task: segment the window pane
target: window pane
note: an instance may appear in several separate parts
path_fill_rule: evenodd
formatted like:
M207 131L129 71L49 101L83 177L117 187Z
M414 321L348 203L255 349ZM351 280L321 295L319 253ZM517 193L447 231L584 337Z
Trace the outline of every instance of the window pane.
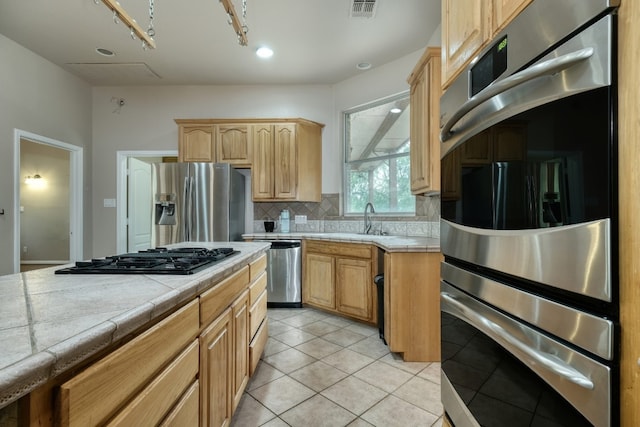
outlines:
M377 213L415 213L415 199L410 190L409 94L405 93L383 101L366 105L345 113L345 138L344 142L345 152L345 203L344 210L346 214L352 213L363 214L366 203L373 202Z
M387 159L354 163L348 164L347 183L348 194L345 198L345 213L362 213L367 202L371 201L374 205L377 213L410 213L415 211L415 197L410 193L409 172L410 163L408 155Z

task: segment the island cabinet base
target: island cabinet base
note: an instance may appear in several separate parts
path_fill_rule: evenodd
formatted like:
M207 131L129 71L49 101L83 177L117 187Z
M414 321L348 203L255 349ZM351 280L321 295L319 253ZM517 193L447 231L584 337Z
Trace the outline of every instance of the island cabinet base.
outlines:
M207 284L207 290L165 318L146 327L136 336L96 355L83 366L62 374L18 401L18 426L118 426L151 425L190 427L230 425L232 416L264 350L267 335L265 274L266 254L261 256L218 283Z
M440 308L439 299L441 254L435 252L397 253L385 253L384 260L384 316L385 338L391 352L402 353L404 361L436 362L441 360L440 347Z

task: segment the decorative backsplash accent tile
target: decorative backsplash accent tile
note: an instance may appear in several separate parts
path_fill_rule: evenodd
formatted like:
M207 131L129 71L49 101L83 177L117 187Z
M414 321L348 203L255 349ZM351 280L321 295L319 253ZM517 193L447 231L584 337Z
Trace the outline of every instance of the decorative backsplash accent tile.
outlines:
M339 194L323 194L320 203L306 202L266 202L254 203L254 227L253 232L264 232L263 220L268 219L278 219L281 211L285 209L289 209L291 220L290 231L295 232L360 233L364 231L364 222L362 216L351 216L345 217L339 215L340 198ZM373 232L381 232L392 235L440 237L440 196L416 196L416 216L398 216L394 217L373 215ZM295 224L295 215L307 215L307 224Z

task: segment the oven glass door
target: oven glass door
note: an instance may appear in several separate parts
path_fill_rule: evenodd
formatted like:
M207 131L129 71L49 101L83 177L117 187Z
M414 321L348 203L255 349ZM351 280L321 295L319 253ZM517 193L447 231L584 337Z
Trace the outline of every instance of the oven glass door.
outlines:
M501 230L517 230L556 227L610 218L612 205L611 188L612 171L611 136L612 110L609 86L552 102L512 117L497 124L472 137L447 154L442 163L444 176L456 176L458 188L442 197L442 218L458 224L477 228Z
M474 298L443 281L441 297L442 383L442 400L449 416L457 427L482 425L487 427L548 426L611 426L611 368L561 342Z

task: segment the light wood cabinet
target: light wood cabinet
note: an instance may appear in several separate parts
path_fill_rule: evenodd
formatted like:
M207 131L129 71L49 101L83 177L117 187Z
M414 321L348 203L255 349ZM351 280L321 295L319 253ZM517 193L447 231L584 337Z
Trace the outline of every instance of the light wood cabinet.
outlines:
M215 162L215 142L213 126L210 124L179 124L178 161L183 162Z
M179 161L208 162L227 162L239 168L252 168L252 197L254 201L277 201L281 200L319 202L321 197L322 149L322 124L303 119L174 119L179 127Z
M212 427L228 426L246 387L250 375L256 368L250 369L250 361L257 363L266 343L263 336L258 336L261 330L252 333L252 324L257 321L260 326L266 324L266 254L227 278L201 295L200 300L201 324L205 326L200 336L200 362L201 426Z
M442 19L441 23L442 29L442 87L446 88L477 51L488 41L491 34L491 0L443 0L441 6Z
M232 164L237 167L243 167L247 168L251 167L252 157L251 129L249 124L244 124L219 124L215 126L216 132L216 161Z
M194 340L198 332L198 303L194 301L89 367L60 386L59 418L62 426L87 426L103 424L115 416L114 425L125 425L127 420L141 419L147 411L154 419L161 419L170 411L189 384L195 381L196 366L192 366L195 359L192 355L197 354L197 345ZM153 399L145 399L145 393L158 397ZM190 344L189 350L183 350ZM173 384L174 379L180 383Z
M487 45L493 37L514 19L532 0L442 0L441 8L442 18L442 86L445 90L453 80L481 49Z
M229 307L200 334L200 409L201 427L215 427L228 426L231 420L232 412L232 389L233 357L232 316L232 312Z
M268 201L287 200L319 202L321 198L321 135L322 125L312 122L299 120L295 122L287 123L263 123L254 125L252 133L253 139L252 188L253 201Z
M342 258L336 259L336 274L337 310L341 313L346 314L361 319L370 320L372 316L373 306L372 300L373 296L371 266L371 260Z
M439 104L441 93L441 52L439 48L427 48L408 79L410 86L410 139L411 143L410 158L410 182L412 194L436 193L440 191L440 151L439 128Z
M234 365L232 370L233 374L232 413L237 408L249 378L249 342L250 338L249 329L249 290L247 289L241 294L231 306L233 326L233 361Z
M328 255L313 253L307 253L304 257L304 273L303 302L314 306L331 310L336 310L335 297L335 257Z
M373 278L377 271L377 250L374 246L358 244L314 241L310 240L303 243L303 303L371 323L375 323L377 319L377 298L374 288Z
M396 252L384 254L384 321L385 339L391 351L403 354L404 361L414 361L429 362L440 361L440 265L443 255L434 252L428 253Z

